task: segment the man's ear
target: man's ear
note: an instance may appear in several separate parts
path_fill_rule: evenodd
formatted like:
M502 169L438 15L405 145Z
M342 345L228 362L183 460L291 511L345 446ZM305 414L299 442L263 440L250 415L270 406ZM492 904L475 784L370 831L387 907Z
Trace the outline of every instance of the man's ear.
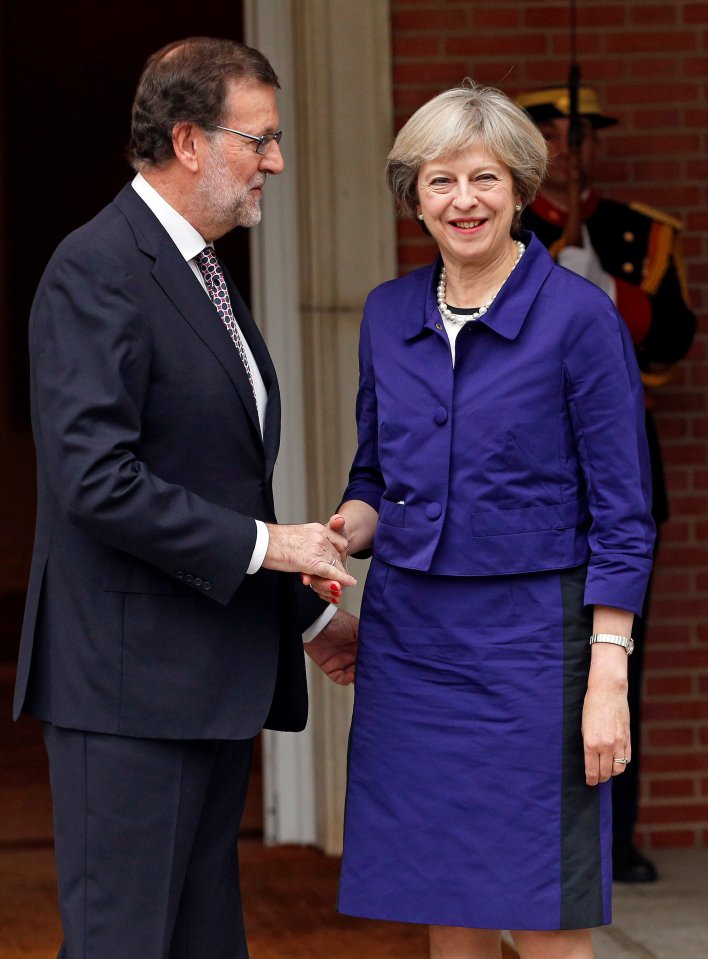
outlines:
M199 168L199 161L205 146L205 138L203 132L194 124L185 121L175 124L172 133L172 143L177 162L193 173L197 172Z

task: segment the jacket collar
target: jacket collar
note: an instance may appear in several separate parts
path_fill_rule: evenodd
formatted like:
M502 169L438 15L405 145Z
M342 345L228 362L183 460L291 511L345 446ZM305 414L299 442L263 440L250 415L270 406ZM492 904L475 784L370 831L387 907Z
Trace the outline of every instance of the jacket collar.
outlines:
M520 237L526 245L525 253L496 296L492 309L477 321L509 341L517 337L539 291L555 264L543 245L534 234L524 230ZM406 307L404 325L404 338L408 340L417 337L427 330L435 331L442 322L437 304L437 284L443 260L438 256L435 262L422 273L421 280L425 280L423 306L422 310L411 302Z

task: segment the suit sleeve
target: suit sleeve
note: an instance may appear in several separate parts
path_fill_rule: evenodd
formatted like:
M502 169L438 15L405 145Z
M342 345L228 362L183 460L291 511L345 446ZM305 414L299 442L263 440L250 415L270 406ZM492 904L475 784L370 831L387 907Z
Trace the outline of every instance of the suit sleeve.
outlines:
M172 577L183 579L183 570L190 570L201 580L201 592L223 605L228 603L244 577L257 539L254 519L209 501L174 482L166 482L138 458L142 413L149 382L152 349L151 332L133 296L135 285L120 261L101 250L77 250L69 246L62 247L48 267L34 304L30 327L35 440L40 459L60 508L71 523L104 543L150 563Z
M578 325L578 332L565 358L565 368L569 409L581 466L588 492L591 520L588 536L590 554L585 595L586 604L617 607L640 614L651 568L655 526L651 517L651 480L644 417L642 386L629 331L606 297L600 301L592 297L593 319Z

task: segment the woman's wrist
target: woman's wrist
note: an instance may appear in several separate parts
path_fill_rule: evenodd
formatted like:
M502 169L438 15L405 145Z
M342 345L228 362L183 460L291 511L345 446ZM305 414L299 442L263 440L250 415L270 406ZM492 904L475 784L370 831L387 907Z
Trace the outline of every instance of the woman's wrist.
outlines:
M628 679L628 655L624 648L617 645L596 643L591 646L591 662L588 680L588 688L614 689L620 692L626 691Z
M345 518L345 534L348 540L350 555L371 549L378 516L377 512L368 504L363 501L351 500L342 505L337 514Z

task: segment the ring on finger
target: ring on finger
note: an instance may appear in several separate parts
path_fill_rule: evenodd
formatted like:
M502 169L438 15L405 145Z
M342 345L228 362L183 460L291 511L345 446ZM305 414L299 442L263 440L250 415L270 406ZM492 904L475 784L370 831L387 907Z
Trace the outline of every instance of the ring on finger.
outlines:
M613 764L620 764L624 766L628 765L630 761L628 757L617 757L613 759Z

